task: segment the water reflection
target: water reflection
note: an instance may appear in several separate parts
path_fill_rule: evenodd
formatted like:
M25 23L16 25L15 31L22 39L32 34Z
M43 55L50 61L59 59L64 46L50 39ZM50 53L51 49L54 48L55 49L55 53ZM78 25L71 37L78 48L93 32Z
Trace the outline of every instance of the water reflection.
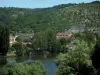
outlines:
M21 57L17 57L15 58L16 62L24 62L24 61L29 59L29 57L23 56Z
M7 61L6 57L2 56L0 56L0 66L4 65L8 62Z
M3 74L2 69L5 64L7 64L7 60L6 57L2 56L0 56L0 75L2 75Z

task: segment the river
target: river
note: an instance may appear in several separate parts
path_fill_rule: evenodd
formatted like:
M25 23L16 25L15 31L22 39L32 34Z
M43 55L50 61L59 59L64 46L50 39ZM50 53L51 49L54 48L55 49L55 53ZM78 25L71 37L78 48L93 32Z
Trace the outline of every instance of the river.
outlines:
M32 57L28 57L22 56L24 57L0 57L0 75L2 75L2 69L5 64L10 61L23 62L29 62L37 60L39 60L43 63L44 67L47 72L48 75L54 75L56 71L56 67L57 69L55 62L55 58L52 57L48 58L38 57L34 57L30 56Z

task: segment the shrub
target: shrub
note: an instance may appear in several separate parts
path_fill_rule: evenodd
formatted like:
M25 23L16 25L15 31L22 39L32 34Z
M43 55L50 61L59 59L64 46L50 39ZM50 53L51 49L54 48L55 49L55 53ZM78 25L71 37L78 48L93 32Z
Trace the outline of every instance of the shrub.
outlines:
M60 54L58 57L57 66L58 66L56 75L93 75L94 73L93 66L92 68L92 63L90 59L91 48L89 47L87 43L83 40L75 40L72 45L73 46L69 46L68 52L64 54Z
M39 61L35 61L35 62L21 63L9 62L8 64L4 66L4 75L46 75L46 71L44 71L44 68L41 62Z

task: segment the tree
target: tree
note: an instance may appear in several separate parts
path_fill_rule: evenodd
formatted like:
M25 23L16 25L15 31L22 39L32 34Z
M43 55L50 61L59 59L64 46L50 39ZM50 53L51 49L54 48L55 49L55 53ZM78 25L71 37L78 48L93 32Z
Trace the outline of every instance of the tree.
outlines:
M26 53L27 47L26 46L21 43L23 42L16 42L16 43L12 45L12 48L13 46L16 51L16 55L19 56L24 56Z
M52 29L49 29L39 32L36 33L34 38L33 41L33 49L37 50L41 50L43 53L43 51L47 51L53 53L51 52L55 52L54 49L55 51L56 39L56 35L54 30Z
M62 45L66 45L67 41L67 39L66 38L62 38L61 37L60 42Z
M18 37L15 39L17 42L21 42L22 41L20 37Z
M94 48L94 49L91 59L92 59L92 63L95 68L98 72L98 74L96 75L100 75L100 58L99 60L100 56L100 43L98 42L97 42Z
M39 50L40 51L44 49L45 51L47 49L47 45L46 36L45 35L47 34L44 34L44 31L40 31L42 32L37 32L34 36L33 43L32 41L32 46L35 51Z
M9 47L9 31L8 27L4 25L0 25L0 52L2 55L6 55L8 51Z
M56 34L54 30L49 28L49 29L46 30L45 33L47 44L47 50L52 53L54 52L55 48L54 46L56 42Z
M81 40L76 40L72 43L74 44L70 44L73 46L69 46L68 51L67 53L61 54L58 56L57 67L57 71L56 75L93 75L94 73L91 60L90 61L90 56L91 50L90 49L92 48L89 48L87 43L83 40L79 41Z

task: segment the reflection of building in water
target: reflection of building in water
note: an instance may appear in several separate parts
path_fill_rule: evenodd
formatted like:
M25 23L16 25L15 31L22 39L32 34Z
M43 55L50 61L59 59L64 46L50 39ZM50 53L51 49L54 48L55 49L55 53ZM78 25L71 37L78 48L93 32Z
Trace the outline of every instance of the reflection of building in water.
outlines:
M16 42L16 38L19 36L15 35L17 36L10 35L9 37L10 41L10 45L11 47L13 43L14 44Z

